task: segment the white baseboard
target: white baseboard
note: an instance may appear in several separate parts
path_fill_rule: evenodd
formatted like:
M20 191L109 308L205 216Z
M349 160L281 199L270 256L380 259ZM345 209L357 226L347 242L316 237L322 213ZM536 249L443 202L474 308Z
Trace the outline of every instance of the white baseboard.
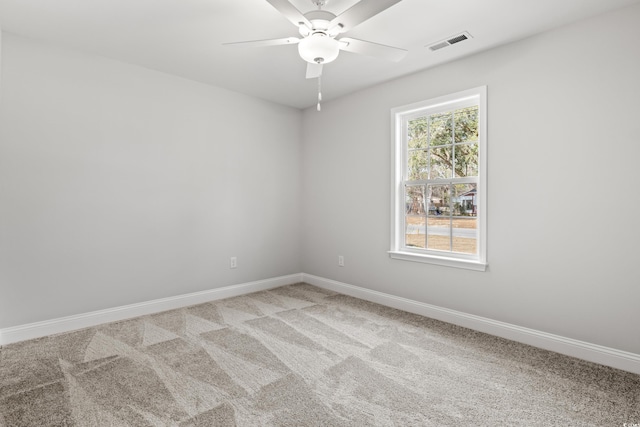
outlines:
M486 333L592 362L635 373L640 375L640 355L531 329L432 305L328 279L303 273L302 278L303 282L351 296L383 305Z
M640 355L527 328L436 306L312 275L301 273L208 290L108 309L2 329L0 329L0 346L21 341L85 328L145 315L274 288L299 282L303 282L390 307L417 314L559 353L635 373L640 375Z
M188 306L274 288L303 281L301 273L218 288L209 290L160 299L108 309L12 327L0 329L0 346L12 343L95 326L104 323L113 322Z

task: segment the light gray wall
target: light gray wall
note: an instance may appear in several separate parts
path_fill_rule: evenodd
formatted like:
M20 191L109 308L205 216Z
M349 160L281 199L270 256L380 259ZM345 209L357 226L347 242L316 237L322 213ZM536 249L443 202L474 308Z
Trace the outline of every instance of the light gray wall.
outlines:
M637 268L640 232L635 223L640 201L635 195L639 142L640 61L634 41L640 38L640 7L636 6L554 31L382 85L324 105L322 113L298 111L125 64L41 44L4 33L1 40L0 157L0 328L303 271L407 298L640 354L640 336L637 332L640 273ZM389 110L393 107L485 84L489 90L489 270L484 273L389 260ZM239 256L239 269L229 270L228 257ZM346 267L337 267L337 255L345 255Z
M38 43L6 33L2 37L3 94L0 115L0 328L300 272L299 220L301 111L296 110L130 65ZM238 269L229 270L229 256L238 256Z
M546 33L394 81L325 104L321 113L306 109L303 116L303 272L431 304L626 351L640 353L639 315L640 287L640 228L637 223L640 201L637 196L640 149L640 59L637 42L640 38L640 6L635 6ZM488 272L476 272L389 259L390 177L390 108L470 88L488 85ZM345 255L345 267L337 267L337 255Z

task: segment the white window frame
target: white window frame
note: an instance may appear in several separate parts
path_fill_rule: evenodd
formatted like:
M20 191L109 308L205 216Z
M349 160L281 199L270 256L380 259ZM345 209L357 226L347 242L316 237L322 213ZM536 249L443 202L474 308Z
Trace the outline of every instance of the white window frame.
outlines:
M391 110L391 228L389 256L395 259L441 265L480 271L485 271L487 267L487 184L487 86L483 86L395 108ZM478 111L478 167L477 190L478 203L477 224L478 229L477 254L468 254L404 247L406 202L404 192L408 147L407 123L410 119L458 108L461 104L465 105L477 99Z

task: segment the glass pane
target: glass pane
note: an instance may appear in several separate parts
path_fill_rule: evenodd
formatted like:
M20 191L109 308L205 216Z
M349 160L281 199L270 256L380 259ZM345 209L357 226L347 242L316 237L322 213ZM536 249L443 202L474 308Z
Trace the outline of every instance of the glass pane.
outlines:
M408 177L407 179L411 181L416 180L427 179L428 175L427 168L427 150L414 150L408 152L408 167L407 171Z
M449 218L429 218L427 230L427 248L434 250L451 251L451 231Z
M405 246L410 247L425 248L425 193L426 187L423 185L405 186L405 189L405 241Z
M421 185L416 185L414 186L406 186L405 190L406 208L406 215L425 215L425 186Z
M453 220L453 246L452 250L455 252L471 254L477 253L477 218L457 218Z
M429 135L430 133L430 145L433 146L452 144L453 139L452 114L449 112L440 114L430 116Z
M428 126L426 117L420 117L422 118L415 119L408 122L408 148L427 148L427 130Z
M405 224L406 228L405 233L405 247L425 248L425 216L406 215L405 220Z
M453 149L452 146L445 146L443 147L432 147L429 152L430 166L431 168L430 179L448 178L452 178L452 167L453 163L452 158Z
M455 160L455 171L456 177L461 177L478 176L478 144L464 144L454 146Z
M455 130L455 141L458 142L478 141L478 107L474 106L457 110L454 112Z
M453 209L454 207L453 216L477 216L477 184L455 184L453 187Z
M450 185L429 185L427 189L428 191L427 198L429 217L448 217L450 214Z
M477 238L465 238L453 236L453 252L463 253L470 254L477 254Z

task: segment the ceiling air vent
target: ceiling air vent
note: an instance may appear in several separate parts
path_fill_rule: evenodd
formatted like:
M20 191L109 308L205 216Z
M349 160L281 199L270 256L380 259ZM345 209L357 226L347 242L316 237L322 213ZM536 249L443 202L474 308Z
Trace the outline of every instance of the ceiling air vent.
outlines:
M452 45L472 38L472 36L467 32L462 32L462 33L452 36L444 40L439 41L435 43L426 46L432 51L435 51Z

